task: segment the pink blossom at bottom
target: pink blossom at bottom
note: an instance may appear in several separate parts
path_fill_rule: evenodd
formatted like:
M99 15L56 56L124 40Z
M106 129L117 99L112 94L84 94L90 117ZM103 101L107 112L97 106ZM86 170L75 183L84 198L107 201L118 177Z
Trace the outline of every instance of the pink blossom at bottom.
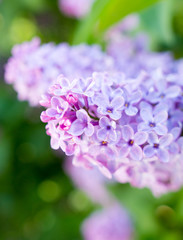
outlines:
M133 239L133 231L131 222L129 217L127 213L120 205L116 204L115 204L110 207L94 213L85 220L82 226L82 232L85 240L128 240Z
M64 14L68 15L69 16L77 18L81 18L83 17L89 12L94 1L95 0L59 0L59 4L60 10L64 12Z
M109 193L106 188L106 185L109 181L100 173L98 169L94 168L90 169L79 167L74 166L72 162L72 158L68 157L66 160L65 165L65 170L71 178L76 186L77 187L82 190L90 197L93 202L98 203L103 206L106 206L110 204L113 200L112 196Z

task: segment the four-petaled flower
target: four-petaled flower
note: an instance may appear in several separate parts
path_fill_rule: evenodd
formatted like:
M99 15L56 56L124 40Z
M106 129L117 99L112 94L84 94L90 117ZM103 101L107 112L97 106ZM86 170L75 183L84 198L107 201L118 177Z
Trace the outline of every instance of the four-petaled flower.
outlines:
M173 139L173 135L171 134L167 134L159 138L158 137L156 133L152 132L149 133L148 141L149 145L146 145L143 150L145 155L150 158L156 155L159 159L160 161L164 162L168 162L169 160L169 155L170 155L167 149L165 148L168 147L170 145Z
M135 116L138 112L138 108L134 106L133 105L137 103L141 100L142 96L142 95L141 91L131 92L133 93L129 94L128 91L124 90L124 99L125 97L124 109L125 113L129 116Z
M112 141L116 141L117 139L117 134L115 128L116 130L116 123L114 121L110 121L108 117L103 117L99 120L99 124L100 128L97 132L97 137L102 140L110 138L109 139Z
M106 115L110 116L113 120L117 120L121 118L123 106L124 104L124 98L121 96L117 96L115 97L110 101L108 97L97 96L95 99L95 103L98 107L98 110L97 108L98 113L103 114L101 115Z
M87 113L84 109L83 109L76 111L76 116L77 118L72 124L68 132L69 133L74 136L79 136L83 134L84 133L88 136L92 136L94 132L94 127L90 122L90 118Z
M68 102L64 101L62 98L54 97L51 100L51 107L46 110L46 113L48 117L51 117L57 119L62 118L67 110L69 105Z
M167 127L162 123L165 123L168 117L168 115L167 111L162 111L158 113L153 114L152 109L148 107L146 108L142 108L140 112L140 115L143 121L144 122L139 123L138 126L138 130L141 131L145 131L149 132L154 130L158 135L163 135L167 133Z
M122 157L127 157L128 155L134 160L141 160L143 155L142 154L142 148L139 146L142 145L147 141L148 134L145 132L136 132L134 135L134 131L130 126L126 125L124 126L123 126L121 131L123 140L122 141L122 145L120 151Z

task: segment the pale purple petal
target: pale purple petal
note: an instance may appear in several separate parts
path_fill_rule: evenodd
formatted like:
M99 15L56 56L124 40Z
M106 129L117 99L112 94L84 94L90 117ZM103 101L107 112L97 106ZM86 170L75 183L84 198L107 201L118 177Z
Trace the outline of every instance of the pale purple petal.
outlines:
M178 86L172 86L168 88L165 92L167 97L169 98L173 98L177 97L180 93L181 92L181 88Z
M167 134L163 136L162 136L159 141L159 145L160 143L161 147L165 147L169 145L170 145L170 144L173 140L173 135L171 134Z
M93 102L98 106L105 108L107 108L108 105L109 107L109 102L108 98L101 95L96 95L98 96L93 97Z
M124 98L119 96L117 97L116 97L111 101L111 105L115 110L116 108L116 110L121 108L121 110L124 104Z
M167 127L161 124L158 124L154 129L158 135L164 135L168 132Z
M81 121L77 119L78 120L76 120L72 123L71 127L68 132L69 133L74 136L78 136L82 135L86 126Z
M133 130L130 126L126 125L122 127L122 135L123 139L127 142L131 139L133 139L134 135L134 131Z
M148 156L149 158L155 155L156 151L155 150L152 146L148 145L144 147L143 151L147 158Z
M168 113L165 111L163 111L161 112L156 115L155 116L154 121L155 119L155 123L162 123L166 121L168 117Z
M97 135L98 139L103 140L105 140L107 137L107 132L105 128L102 128L97 131Z
M61 77L58 77L58 82L59 80L60 85L62 88L63 89L68 88L70 86L70 82L66 77L65 79L62 75Z
M111 130L109 134L109 136L110 140L115 141L117 140L117 135L116 131L112 130Z
M87 136L92 136L94 132L94 126L90 123L88 123L88 125L85 129L84 131Z
M88 122L90 118L89 117L87 113L84 109L80 109L82 110L78 110L76 113L77 118L82 121L84 122Z
M138 161L142 159L142 150L140 146L139 148L139 146L135 144L135 145L132 146L130 150L130 154L129 152L130 157L134 160L137 160Z
M171 134L172 134L174 139L177 139L180 135L182 130L181 127L173 127L175 128L171 129Z
M145 143L147 141L148 135L146 132L137 132L134 137L134 140L137 145L141 145Z
M109 125L111 125L110 122L109 118L105 117L101 117L99 121L99 126L101 127L105 127Z
M125 113L129 116L135 116L137 114L138 110L137 108L132 106L131 104L130 106L125 109Z
M153 120L152 112L149 108L145 108L141 110L140 113L141 118L146 122L153 122L154 118Z
M51 105L56 109L58 107L60 107L61 103L57 97L52 97L51 101Z
M121 157L125 157L129 154L130 150L129 146L126 144L122 145L122 147L120 149L120 155Z
M158 149L157 154L158 157L161 162L168 162L169 160L169 152L167 150L163 149L159 148L161 149Z
M130 98L130 102L133 103L137 103L141 100L142 96L142 92L141 91L137 91L133 93L132 94Z
M51 139L50 144L52 148L56 150L59 149L59 139L57 138L51 137Z
M46 114L50 117L56 117L58 114L57 110L56 110L52 108L49 108L46 110Z
M159 140L157 134L153 132L150 132L148 138L148 140L147 141L151 144L153 145L155 143L159 143Z
M108 114L113 120L117 120L121 118L122 113L119 111L114 111L111 113L105 113Z
M146 123L142 122L138 124L138 131L149 131L150 129L150 128Z
M173 154L175 154L179 153L180 148L179 147L178 143L174 142L173 141L169 147L169 151Z

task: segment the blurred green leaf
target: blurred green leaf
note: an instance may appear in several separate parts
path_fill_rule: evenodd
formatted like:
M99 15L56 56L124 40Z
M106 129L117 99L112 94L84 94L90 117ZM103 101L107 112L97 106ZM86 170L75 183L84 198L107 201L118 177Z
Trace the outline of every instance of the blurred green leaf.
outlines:
M150 36L151 41L154 46L158 44L158 43L162 43L167 45L171 44L174 40L174 35L172 27L172 22L174 11L174 0L167 0L158 3L146 10L145 10L140 14L142 25L149 34Z
M104 31L127 15L131 13L139 11L161 0L137 0L130 2L128 1L130 0L97 0L93 6L92 10L86 19L81 22L75 34L74 40L74 44L77 44L81 42L85 42L88 41L92 34L98 33L96 34L99 35L104 32Z

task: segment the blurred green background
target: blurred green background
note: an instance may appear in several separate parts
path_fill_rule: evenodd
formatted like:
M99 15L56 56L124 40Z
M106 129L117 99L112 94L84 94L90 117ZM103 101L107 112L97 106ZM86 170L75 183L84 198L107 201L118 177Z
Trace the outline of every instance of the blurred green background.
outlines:
M35 36L39 36L44 43L52 41L57 43L65 41L71 43L78 43L84 41L101 43L104 31L113 23L133 11L144 9L148 5L146 0L140 0L140 8L124 0L98 0L89 15L81 21L65 17L59 10L57 0L0 0L0 7L0 135L0 240L81 240L80 229L81 222L96 208L86 196L81 191L74 188L72 182L65 174L62 167L64 161L60 153L51 150L49 143L49 138L45 133L44 124L40 122L40 113L42 109L29 107L28 103L18 101L15 93L11 86L6 85L3 80L4 70L4 65L11 54L10 52L13 45L30 39ZM134 224L135 234L134 239L145 240L183 240L183 189L176 193L168 194L158 199L154 198L149 190L139 190L126 185L117 184L110 187L111 190L128 210L131 215ZM170 50L177 58L183 56L183 0L166 0L152 6L140 13L141 17L141 29L149 34L152 47L157 50ZM116 13L116 19L108 20ZM97 24L98 28L96 30L96 23L106 23L104 24ZM158 1L148 1L152 3ZM123 8L123 12L118 10Z

